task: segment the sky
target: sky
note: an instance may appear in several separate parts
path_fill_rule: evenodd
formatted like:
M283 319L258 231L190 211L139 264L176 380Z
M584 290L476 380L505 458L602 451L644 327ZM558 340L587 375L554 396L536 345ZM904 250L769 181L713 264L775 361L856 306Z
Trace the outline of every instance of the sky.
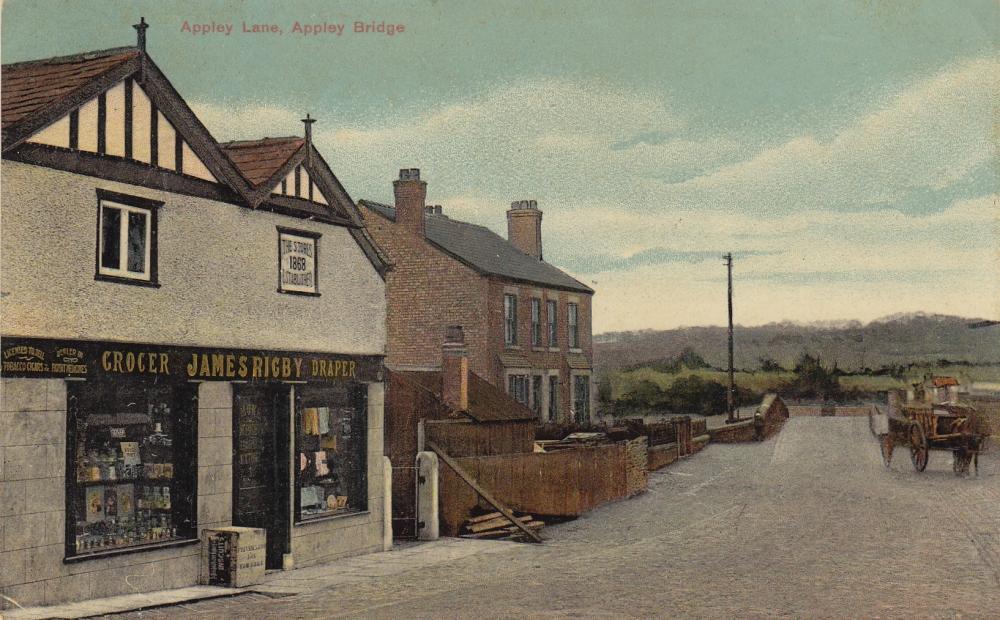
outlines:
M535 199L542 210L544 257L594 288L594 332L720 324L726 322L726 276L722 254L733 252L735 322L742 324L876 319L898 313L923 312L1000 319L1000 120L1000 5L994 0L689 1L381 2L156 2L5 0L0 51L4 63L132 44L139 15L150 23L147 50L218 141L301 134L303 114L313 114L316 144L352 197L392 202L392 182L400 168L418 167L428 184L428 204L443 204L445 214L506 233L505 211L513 200ZM342 34L305 35L294 31L295 24L345 24ZM402 33L354 32L355 22L403 26ZM244 25L275 24L281 33L243 33ZM195 34L195 25L232 26L232 31Z

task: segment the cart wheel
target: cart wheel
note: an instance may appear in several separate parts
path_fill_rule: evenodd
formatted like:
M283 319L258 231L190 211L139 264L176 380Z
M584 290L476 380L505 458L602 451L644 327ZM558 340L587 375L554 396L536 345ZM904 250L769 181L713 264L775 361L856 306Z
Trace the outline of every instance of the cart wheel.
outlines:
M960 448L953 451L953 470L958 475L965 475L969 473L970 465L974 459L975 455L974 451L964 448Z
M881 452L885 466L890 467L894 446L893 438L891 433L880 435L880 442Z
M927 465L929 448L925 433L919 424L915 423L910 426L910 444L911 460L916 471L923 472Z

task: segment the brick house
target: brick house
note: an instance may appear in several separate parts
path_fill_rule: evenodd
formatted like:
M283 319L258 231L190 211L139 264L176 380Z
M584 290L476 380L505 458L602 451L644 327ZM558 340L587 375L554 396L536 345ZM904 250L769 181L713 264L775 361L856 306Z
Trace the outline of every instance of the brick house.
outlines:
M591 320L593 290L544 260L541 231L542 213L535 201L515 201L507 212L508 236L506 240L485 227L449 218L439 206L426 206L426 182L420 179L419 169L403 169L394 184L394 202L392 206L362 199L359 204L365 226L392 266L387 276L387 366L396 370L429 370L442 367L441 341L448 325L462 325L469 352L470 370L502 389L530 408L541 422L585 422L591 419L595 391L592 387L593 354Z

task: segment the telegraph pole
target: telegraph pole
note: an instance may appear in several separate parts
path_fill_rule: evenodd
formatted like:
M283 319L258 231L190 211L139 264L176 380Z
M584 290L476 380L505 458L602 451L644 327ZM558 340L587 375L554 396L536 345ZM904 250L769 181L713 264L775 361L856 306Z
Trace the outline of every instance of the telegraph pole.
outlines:
M727 391L727 423L735 422L734 395L735 390L734 379L734 349L733 326L733 295L732 274L733 258L731 252L723 256L726 260L728 285L728 375L729 383Z

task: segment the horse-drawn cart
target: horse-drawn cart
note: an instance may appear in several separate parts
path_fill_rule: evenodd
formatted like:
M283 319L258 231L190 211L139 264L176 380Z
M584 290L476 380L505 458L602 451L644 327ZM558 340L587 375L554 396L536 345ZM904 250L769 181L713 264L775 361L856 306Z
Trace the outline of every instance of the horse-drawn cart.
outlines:
M901 406L901 417L891 418L887 416L878 433L885 466L890 466L894 445L898 440L909 444L912 464L917 472L923 472L927 465L930 450L950 450L953 455L953 471L959 475L967 474L971 466L978 474L978 457L991 433L988 421L971 406L953 403L932 404L912 403Z

